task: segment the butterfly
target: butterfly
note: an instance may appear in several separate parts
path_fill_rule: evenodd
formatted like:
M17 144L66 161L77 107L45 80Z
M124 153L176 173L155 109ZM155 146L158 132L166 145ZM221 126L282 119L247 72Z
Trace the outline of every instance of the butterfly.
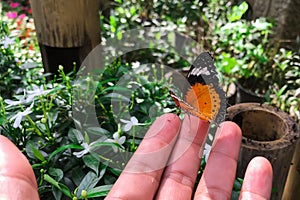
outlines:
M184 99L179 98L173 91L169 91L170 95L175 103L177 107L181 108L182 110L195 116L205 121L210 122L219 123L224 117L217 115L221 115L225 113L224 104L226 107L225 98L225 93L219 86L219 81L218 77L212 56L207 52L202 52L197 58L191 67L186 77L189 84L187 89L183 92L184 96ZM220 112L221 107L223 111Z

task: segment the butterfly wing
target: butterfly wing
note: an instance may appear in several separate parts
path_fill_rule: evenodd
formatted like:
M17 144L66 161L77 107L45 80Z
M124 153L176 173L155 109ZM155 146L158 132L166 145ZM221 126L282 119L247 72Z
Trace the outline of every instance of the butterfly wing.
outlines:
M198 109L197 109L193 106L182 100L171 91L170 90L170 94L177 107L181 108L184 111L198 117L203 120L211 122L209 121L211 121L211 117L210 117L207 115L200 113Z
M207 52L203 52L197 57L190 69L187 75L187 79L190 84L190 85L194 85L197 83L207 84L212 83L214 78L217 78L217 74L215 64L214 66L214 61L211 55Z
M219 86L219 81L213 59L211 55L207 51L199 55L191 67L187 75L187 79L190 85L184 93L184 100L182 100L173 93L171 95L175 103L179 107L183 110L196 116L202 119L210 122L215 120L218 116L218 114L225 114L225 111L220 112L221 108L225 110L226 105L224 101L225 97L225 93ZM216 122L217 123L223 119L223 117L219 117Z
M213 120L216 116L220 107L220 97L219 95L211 84L207 85L206 85L199 83L194 84L196 85L191 86L191 87L187 92L186 96L185 97L185 101L199 112L199 114L206 116L209 120Z

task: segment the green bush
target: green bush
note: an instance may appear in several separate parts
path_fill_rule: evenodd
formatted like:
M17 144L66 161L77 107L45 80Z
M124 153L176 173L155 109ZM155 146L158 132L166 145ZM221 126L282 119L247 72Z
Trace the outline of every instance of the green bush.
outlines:
M124 153L124 163L108 164L107 149L121 153L135 151L148 127L158 115L168 112L177 112L175 106L169 95L168 90L172 85L172 80L166 80L156 66L147 65L144 72L137 74L131 72L135 67L154 62L167 65L179 69L188 66L188 62L178 56L171 46L166 45L164 49L154 49L131 52L107 66L99 76L83 75L79 83L74 72L66 75L60 66L59 75L52 81L47 80L47 75L43 71L37 44L34 33L24 38L24 26L20 26L17 19L12 21L2 16L0 53L1 63L0 83L1 87L0 112L1 133L13 141L29 160L36 175L41 199L84 198L94 199L104 198L118 177L127 158ZM166 3L162 1L138 1L135 6L130 2L114 1L114 7L108 20L101 15L102 37L104 42L109 38L122 39L124 31L134 28L152 26L163 26L186 34L197 40L202 46L215 52L216 64L222 74L229 77L229 81L251 77L264 77L268 84L272 83L271 89L267 93L268 101L299 119L299 104L300 89L299 56L290 51L270 45L271 23L262 18L252 21L248 21L241 19L248 7L244 4L232 7L228 2L215 0L205 1L174 1ZM83 103L88 106L95 104L96 114L100 127L89 125L89 113L83 111L79 104ZM131 78L126 86L118 84L119 79L129 74ZM22 27L19 35L11 35L11 29ZM237 181L234 187L234 196L240 189L241 181ZM95 141L90 135L108 138L103 141ZM80 121L75 117L76 111L82 115ZM96 155L94 149L100 149L104 152ZM123 112L115 113L113 105ZM206 164L203 159L200 172ZM10 38L9 44L4 42L6 38ZM23 23L31 22L28 17ZM151 71L152 77L146 74ZM122 121L114 121L117 117ZM187 53L190 49L184 49ZM77 127L89 127L81 129Z

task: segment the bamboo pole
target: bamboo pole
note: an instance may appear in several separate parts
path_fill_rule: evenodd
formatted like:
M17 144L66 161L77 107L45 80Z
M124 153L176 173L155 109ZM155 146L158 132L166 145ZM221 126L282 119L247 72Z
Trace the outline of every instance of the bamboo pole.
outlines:
M273 183L272 187L274 191L271 196L271 199L277 200L281 199L291 162L297 141L299 137L299 133L297 125L290 116L284 112L276 108L258 103L241 103L228 108L228 120L233 121L241 127L243 135L241 148L238 163L237 177L243 177L248 164L253 157L260 156L264 156L269 160L273 168Z
M292 164L290 167L289 173L288 176L284 190L282 198L283 200L287 200L300 199L300 189L299 191L300 185L300 141L297 142L297 143L295 152L293 157Z

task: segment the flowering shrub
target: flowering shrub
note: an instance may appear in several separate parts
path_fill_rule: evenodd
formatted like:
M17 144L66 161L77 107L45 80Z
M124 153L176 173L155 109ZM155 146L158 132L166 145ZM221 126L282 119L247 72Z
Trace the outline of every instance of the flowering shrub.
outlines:
M1 31L0 36L0 59L1 57L0 91L2 96L7 97L11 96L11 92L16 92L20 85L25 85L32 84L29 82L40 82L43 80L36 77L43 77L42 74L43 73L41 55L40 55L37 41L35 31L33 20L31 16L28 12L30 11L29 2L24 3L24 1L17 2L15 1L8 1L3 3L3 10L7 9L8 11L2 16L0 16L1 21L0 27Z
M105 78L98 83L98 89L95 95L96 107L98 111L100 127L89 127L86 131L82 131L75 126L84 127L81 123L74 118L72 109L78 109L74 103L74 91L88 93L88 85L95 85L94 79L88 76L79 84L74 81L75 76L71 74L67 75L63 72L63 67L59 67L58 82L42 80L40 83L34 82L19 88L20 92L12 98L1 99L0 110L1 133L11 139L20 149L24 149L24 153L32 165L39 184L39 192L41 199L59 199L64 195L70 198L82 196L82 191L87 191L88 196L101 197L107 193L120 172L120 168L116 166L108 166L101 160L107 157L107 148L111 147L111 152L123 154L127 152L134 152L141 140L142 136L154 119L143 106L149 107L160 104L160 108L169 107L173 104L171 99L167 100L168 90L161 90L165 81L147 82L147 87L144 86L146 80L140 82L138 78L130 84L141 86L137 91L133 91L131 95L133 99L138 100L132 102L129 111L133 117L121 119L119 123L115 121L111 109L110 102L105 100L114 93L114 87L123 90L127 88L116 87L117 81L115 71L106 70L105 77L110 76L111 81L107 82ZM121 76L128 72L130 66L118 65ZM89 138L90 134L105 136L106 140L97 140L93 141ZM141 94L149 94L155 92L155 97ZM103 152L98 155L94 151L107 147L97 152ZM93 178L93 184L89 183ZM161 114L166 111L160 110ZM105 121L101 116L106 117ZM120 112L121 116L125 114Z
M6 0L8 1L3 1L3 10L7 11L6 12L6 16L11 19L16 19L17 17L24 16L31 16L32 14L32 9L31 9L29 0Z
M11 32L11 37L14 37L16 41L20 43L20 46L24 48L27 51L31 51L35 50L36 51L38 50L34 24L32 16L32 12L30 7L29 0L27 1L18 1L8 0L7 2L3 2L3 8L6 12L5 16L1 17L3 21L7 21L9 24L9 28ZM33 57L36 55L32 56Z
M150 63L157 58L161 61L176 67L182 67L188 64L171 54L172 50L166 45L166 52L160 51L151 52L143 51L138 55L133 53L125 56L124 60L114 62L105 69L100 80L95 81L94 77L87 75L82 82L76 82L74 73L65 74L61 65L59 69L59 76L53 81L47 81L47 75L43 71L41 57L39 53L29 1L8 0L3 3L3 7L7 12L1 16L0 51L0 89L1 93L0 102L0 132L11 139L22 151L30 161L36 175L41 199L59 199L68 197L74 199L101 198L105 196L121 172L119 166L108 165L110 161L104 151L109 149L112 154L119 153L126 158L126 153L134 152L138 146L145 132L156 116L168 112L174 111L174 104L169 96L168 87L163 84L168 80L149 80L137 75L133 81L128 82L128 87L121 87L117 85L118 79L126 74L130 74L131 68L139 68L141 63L129 59L141 59L141 62ZM194 30L201 23L215 20L215 26L223 16L227 7L215 6L215 10L208 11L206 5L201 1L197 0L180 4L169 2L171 9L165 5L163 1L155 1L154 10L148 8L143 10L144 2L136 8L125 1L116 0L118 6L112 13L109 19L102 17L103 37L122 38L122 30L144 26L154 25L174 27L186 33L193 31L193 38L202 38L205 31L209 34L214 31L215 37L210 38L216 50L229 48L233 45L227 45L231 36L230 28L223 26L213 30L204 23L204 27L209 30ZM289 98L293 111L299 116L299 102L293 95L299 96L299 78L298 62L291 60L293 68L288 70L285 76L289 77L289 85L278 92L278 97L276 102L279 106ZM74 116L74 112L79 111L83 119L88 119L88 113L81 110L80 104L76 107L76 95L90 94L94 92L89 90L90 85L96 86L94 97L96 114L100 127L89 126L86 130L77 128L85 126L89 121L78 121ZM120 98L127 101L129 109L122 109L124 105L120 105L120 110L129 110L115 114L112 110L111 99L116 102L120 102ZM206 155L202 162L200 172L202 171L211 146L205 145ZM92 140L90 134L105 137L105 140ZM130 97L122 96L121 91L130 91ZM153 70L153 78L157 75L154 69L148 66L149 71ZM287 96L281 95L286 89L290 89ZM183 11L190 17L181 16L179 11ZM94 154L97 149L104 150L100 154ZM235 189L239 192L240 186L237 181ZM124 166L125 161L117 164ZM162 20L156 20L162 14ZM204 17L199 22L197 17ZM218 43L218 36L223 40ZM201 12L206 10L205 17ZM120 119L119 123L113 119ZM287 66L280 62L282 67ZM237 17L232 15L233 20Z

